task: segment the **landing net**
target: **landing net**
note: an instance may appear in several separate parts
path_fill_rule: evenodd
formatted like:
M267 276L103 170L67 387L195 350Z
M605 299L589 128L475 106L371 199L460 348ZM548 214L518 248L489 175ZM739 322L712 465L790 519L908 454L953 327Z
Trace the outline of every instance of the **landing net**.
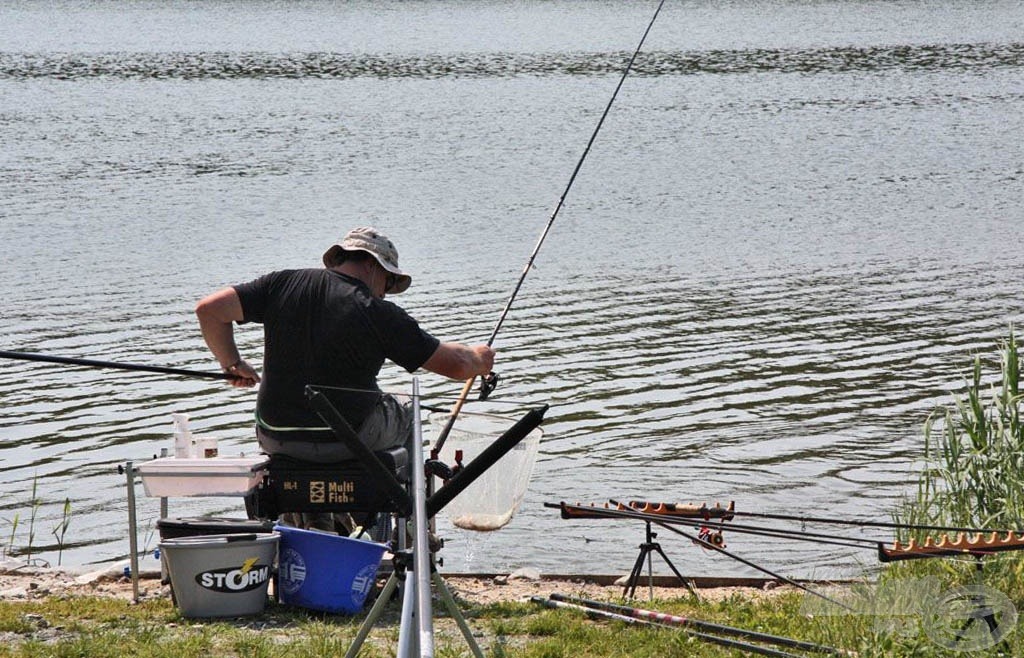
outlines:
M510 522L525 496L538 453L543 431L537 427L448 504L443 510L453 525L461 529L477 531L492 531L502 528ZM469 464L516 422L516 420L488 414L477 414L462 412L444 444L438 459L454 467L456 451L462 451L462 464ZM427 419L432 429L438 433L450 417L446 414L433 414Z

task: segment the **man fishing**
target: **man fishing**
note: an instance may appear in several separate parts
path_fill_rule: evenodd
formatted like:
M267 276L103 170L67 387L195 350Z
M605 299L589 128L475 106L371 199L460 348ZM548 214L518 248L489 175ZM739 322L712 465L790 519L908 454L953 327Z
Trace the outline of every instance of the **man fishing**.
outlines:
M364 444L375 451L406 444L412 433L412 404L380 391L376 378L386 359L412 372L421 368L459 381L491 373L495 352L487 345L470 346L441 341L425 331L402 308L384 298L389 294L398 294L410 288L411 276L399 269L397 249L389 239L374 228L355 228L323 254L324 269L277 270L254 280L220 290L199 301L196 310L204 340L234 386L251 387L260 384L256 409L256 434L261 448L269 454L279 454L305 461L327 463L349 459L354 456L306 401L305 388L309 383L321 387ZM262 377L241 357L234 338L234 323L263 323L265 345ZM329 530L322 515L303 515L301 525Z

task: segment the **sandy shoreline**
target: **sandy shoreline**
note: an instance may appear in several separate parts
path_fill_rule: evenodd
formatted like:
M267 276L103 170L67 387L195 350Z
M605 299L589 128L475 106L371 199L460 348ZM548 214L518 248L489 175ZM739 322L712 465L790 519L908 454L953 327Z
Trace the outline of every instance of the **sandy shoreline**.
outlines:
M546 596L553 592L603 600L619 599L623 594L623 577L590 575L568 576L545 576L528 572L508 575L466 574L441 575L448 587L456 597L470 603L481 604L500 602L528 601L532 596ZM0 566L0 601L28 601L54 596L96 596L134 600L133 581L124 575L124 565L114 564L100 567L68 569ZM754 598L789 589L770 581L750 581L736 580L736 584L716 586L712 583L698 584L695 590L700 599L715 600L734 593ZM158 572L143 572L139 579L139 600L170 598L170 586L161 583ZM656 576L652 596L659 599L689 596L690 591L676 580ZM635 595L637 600L649 600L652 591L645 576L637 584Z

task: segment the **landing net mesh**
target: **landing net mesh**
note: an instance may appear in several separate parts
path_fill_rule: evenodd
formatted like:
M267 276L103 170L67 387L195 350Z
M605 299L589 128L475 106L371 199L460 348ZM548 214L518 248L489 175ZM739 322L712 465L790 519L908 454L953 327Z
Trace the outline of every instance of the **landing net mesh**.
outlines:
M478 531L492 531L502 528L510 522L525 496L536 460L543 431L537 427L448 504L442 511L457 528ZM461 413L447 438L439 456L439 460L454 467L456 451L462 451L462 464L469 464L517 421L493 415ZM441 431L448 419L448 414L433 414L427 419L435 436Z

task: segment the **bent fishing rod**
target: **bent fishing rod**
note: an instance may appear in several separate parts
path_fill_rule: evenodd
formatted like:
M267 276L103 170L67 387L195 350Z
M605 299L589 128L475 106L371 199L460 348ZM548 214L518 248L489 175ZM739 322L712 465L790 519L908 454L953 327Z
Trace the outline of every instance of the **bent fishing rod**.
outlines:
M0 351L0 358L4 358L40 362L55 363L68 365L137 371L193 377L230 380L237 379L238 376L230 373L202 371L156 366L113 362L80 358L61 357L42 354L14 351Z
M485 345L491 347L507 316L528 274L570 191L612 106L647 38L666 0L660 1L637 46L629 60L600 118L572 172L568 182L539 237L494 327ZM441 450L461 410L476 379L475 375L467 380L458 399L454 405L447 421L440 433L433 449L436 453ZM481 384L481 399L485 399L497 382L496 374L492 373Z

